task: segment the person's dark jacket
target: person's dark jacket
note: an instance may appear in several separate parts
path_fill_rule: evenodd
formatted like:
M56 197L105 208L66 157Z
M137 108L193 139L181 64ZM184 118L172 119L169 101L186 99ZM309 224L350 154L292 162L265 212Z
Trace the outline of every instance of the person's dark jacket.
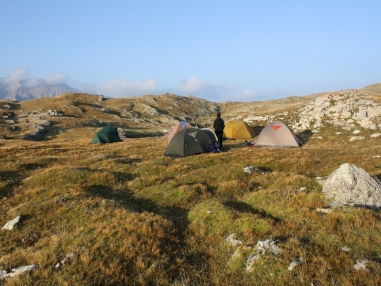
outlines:
M215 119L213 126L216 131L223 131L225 126L224 121L224 120L218 117L218 118Z

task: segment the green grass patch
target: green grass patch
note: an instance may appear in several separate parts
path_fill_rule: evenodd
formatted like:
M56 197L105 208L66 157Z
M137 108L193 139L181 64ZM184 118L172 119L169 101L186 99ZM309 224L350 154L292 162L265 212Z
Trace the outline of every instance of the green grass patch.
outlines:
M54 167L54 168L47 169L42 172L35 175L24 180L25 187L32 188L47 188L51 187L58 188L66 188L69 186L79 185L82 186L111 186L115 184L117 180L115 176L112 173L106 172L93 171L85 168Z

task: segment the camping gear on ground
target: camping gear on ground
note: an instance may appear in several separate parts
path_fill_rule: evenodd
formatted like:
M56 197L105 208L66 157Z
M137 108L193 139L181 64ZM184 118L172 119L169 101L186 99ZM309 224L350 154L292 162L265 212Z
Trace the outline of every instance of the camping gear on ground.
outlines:
M214 131L208 128L201 128L200 130L207 134L209 136L210 142L209 148L209 152L215 153L219 153L221 152L217 137Z
M299 141L296 137L291 129L284 123L280 121L273 121L266 126L261 132L256 140L255 147L298 147L301 145Z
M252 127L250 127L247 123L242 120L232 120L225 123L224 133L224 137L230 139L249 139L254 137L255 133Z
M211 141L208 135L204 132L199 129L194 128L185 128L176 133L172 138L168 144L164 152L164 156L183 157L206 152L209 152L209 148Z
M255 145L255 141L253 140L254 141L249 141L245 140L245 142L242 147L246 147L246 146L250 147L254 147Z
M180 121L180 122L173 126L170 132L167 137L167 143L169 143L175 134L185 128L190 128L192 127L188 122L184 121Z
M220 146L218 142L213 140L210 144L209 148L209 152L214 153L221 153Z
M100 131L96 133L96 135L92 141L89 143L99 143L101 144L106 143L119 142L123 141L119 138L118 131L116 127L109 125L104 127L100 130Z

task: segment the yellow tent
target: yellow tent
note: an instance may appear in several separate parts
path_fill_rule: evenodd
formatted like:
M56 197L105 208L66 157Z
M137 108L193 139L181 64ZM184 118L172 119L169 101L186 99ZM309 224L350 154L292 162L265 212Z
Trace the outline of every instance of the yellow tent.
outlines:
M248 126L247 123L241 120L234 120L226 122L224 130L224 137L230 139L249 139L254 137L255 136L255 132L252 127Z

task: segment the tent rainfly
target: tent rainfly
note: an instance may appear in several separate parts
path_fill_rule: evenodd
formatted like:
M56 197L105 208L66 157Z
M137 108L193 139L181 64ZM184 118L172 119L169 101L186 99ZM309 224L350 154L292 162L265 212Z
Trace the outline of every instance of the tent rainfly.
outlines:
M172 127L172 128L170 132L167 137L167 143L169 143L175 134L185 128L189 128L193 127L187 122L185 121L181 121Z
M254 137L255 133L253 129L245 122L241 120L232 120L227 122L226 122L224 130L224 137L230 139L249 139Z
M184 128L175 134L171 140L168 144L164 152L164 156L179 157L184 157L196 154L204 153L205 152L209 152L209 147L212 143L208 135L204 132L199 129L193 128Z
M120 142L122 141L120 138L116 127L109 125L104 127L100 130L100 131L96 133L96 135L92 141L90 143L95 144L93 143L98 143L102 144L105 143Z
M301 145L299 141L296 137L291 129L284 123L280 121L273 121L266 126L260 133L254 145L256 147L298 147Z

